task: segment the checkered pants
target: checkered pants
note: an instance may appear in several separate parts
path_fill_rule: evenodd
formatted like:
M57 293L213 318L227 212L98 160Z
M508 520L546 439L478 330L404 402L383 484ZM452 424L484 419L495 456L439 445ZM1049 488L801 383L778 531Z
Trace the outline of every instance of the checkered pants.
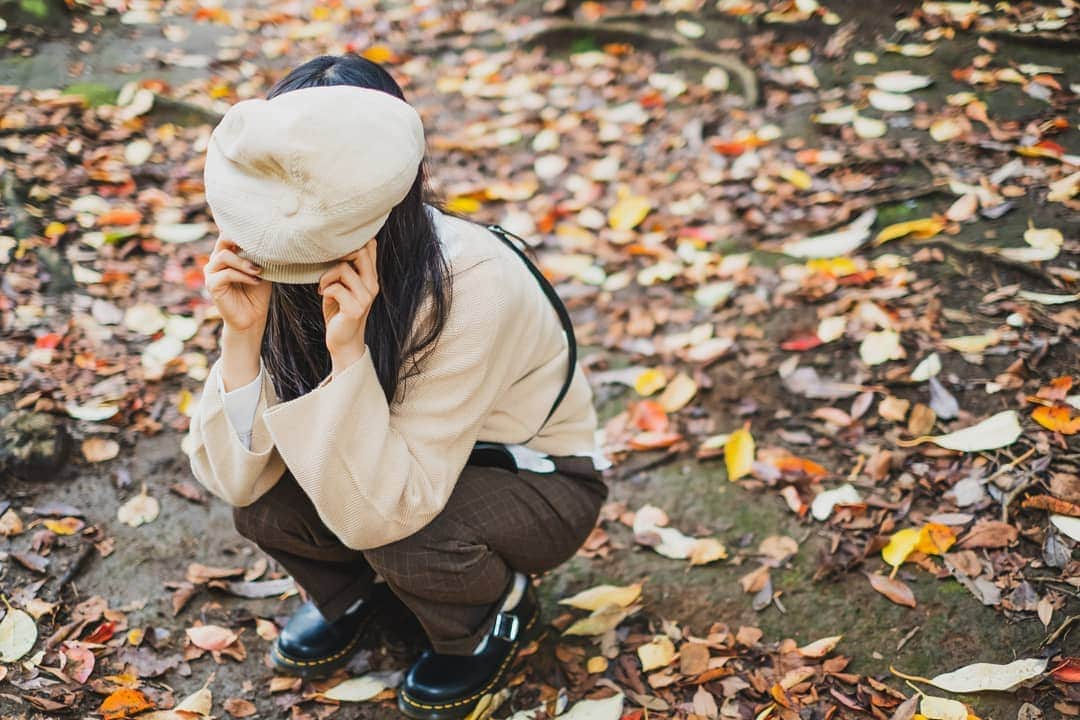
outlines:
M409 537L375 549L360 551L346 547L321 521L313 505L289 472L253 505L233 509L237 530L279 562L302 586L327 619L334 620L359 599L368 598L377 573L418 618L437 652L468 655L485 635L515 572L538 574L554 568L573 556L591 531L608 490L588 457L555 458L555 473L513 472L497 467L465 466L445 509L425 527Z

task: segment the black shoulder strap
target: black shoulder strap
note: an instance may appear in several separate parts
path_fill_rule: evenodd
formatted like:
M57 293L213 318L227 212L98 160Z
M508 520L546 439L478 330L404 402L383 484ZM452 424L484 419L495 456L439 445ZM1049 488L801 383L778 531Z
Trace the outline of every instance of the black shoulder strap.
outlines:
M497 225L488 225L487 228L508 246L525 264L535 278L557 314L562 325L568 343L568 363L566 375L562 386L551 408L536 434L545 426L555 412L571 386L577 362L577 346L571 319L567 310L554 288L523 250L514 240L526 244L523 239Z

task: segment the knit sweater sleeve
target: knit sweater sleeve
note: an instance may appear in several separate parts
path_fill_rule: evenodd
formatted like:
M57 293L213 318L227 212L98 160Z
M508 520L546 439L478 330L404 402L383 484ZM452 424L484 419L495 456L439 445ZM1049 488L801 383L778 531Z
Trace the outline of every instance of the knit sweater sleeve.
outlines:
M485 420L508 381L517 353L506 345L507 307L496 262L484 262L455 277L450 317L434 347L423 360L419 373L407 379L402 401L389 405L377 378L370 351L339 374L302 397L273 406L264 414L276 448L330 530L348 547L366 550L409 536L429 523L445 506Z
M184 448L189 457L192 471L198 481L214 494L234 506L246 506L254 502L274 485L285 471L285 466L275 448L263 415L264 410L278 401L267 373L261 372L259 377L261 385L249 436L242 439L227 410L220 377L220 359L212 366L204 386L203 392L192 417L188 436L184 442Z

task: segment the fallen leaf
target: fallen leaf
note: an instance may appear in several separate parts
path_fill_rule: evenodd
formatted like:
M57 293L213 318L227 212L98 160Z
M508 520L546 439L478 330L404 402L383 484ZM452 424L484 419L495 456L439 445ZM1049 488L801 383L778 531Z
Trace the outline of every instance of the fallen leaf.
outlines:
M933 83L933 78L925 75L918 75L905 70L881 73L874 78L875 87L883 91L893 93L906 93L927 87Z
M154 707L142 692L134 688L122 687L107 696L99 707L98 712L102 713L104 720L119 720L130 717L144 710Z
M1048 662L1047 658L1029 658L1014 661L1004 665L985 663L975 663L945 674L938 675L930 679L930 683L944 690L954 693L964 693L988 691L1001 691L1010 692L1020 685L1040 676L1045 672Z
M7 604L7 611L0 623L0 662L8 663L17 661L32 649L37 639L38 632L37 627L32 617L24 611Z
M1049 430L1066 435L1073 435L1080 431L1080 415L1073 417L1068 407L1060 406L1040 406L1033 411L1032 419Z
M966 706L958 701L934 696L923 695L920 704L920 714L929 720L968 720L969 715Z
M856 488L850 484L845 484L837 488L819 493L811 503L811 514L816 520L823 521L827 520L837 504L855 504L860 503L862 499Z
M881 230L874 241L877 246L892 240L911 235L918 239L928 239L940 233L945 228L945 222L938 218L932 217L903 222L890 225Z
M652 395L665 387L667 380L665 374L661 370L654 368L644 370L639 374L634 382L635 391L641 396L646 397Z
M750 473L755 457L755 444L748 425L733 432L724 447L725 462L729 481L733 482Z
M631 230L641 223L651 210L652 206L648 198L628 194L620 199L610 210L608 216L608 223L611 228L617 230Z
M245 699L239 698L227 698L223 704L223 708L230 716L238 718L244 718L254 716L257 712L256 706L251 702Z
M657 637L652 641L638 647L637 653L642 666L642 671L646 672L670 665L674 659L676 652L673 642L666 636L662 635Z
M323 693L322 697L331 700L350 702L361 702L371 700L388 687L383 680L368 675L350 678Z
M132 527L136 527L151 522L157 518L160 511L159 503L156 499L146 494L145 484L140 494L133 497L120 507L117 514L117 519Z
M84 457L88 462L95 463L102 462L113 459L118 455L120 447L118 442L114 440L95 436L86 439L82 442L81 449Z
M924 436L906 441L896 441L903 447L910 447L927 442L931 442L946 449L964 452L976 452L1005 447L1015 442L1022 433L1017 413L1011 409L999 413L973 426L948 434L937 436Z
M642 589L642 583L625 586L600 585L581 592L571 597L560 600L558 604L567 605L581 610L594 611L609 605L614 605L624 608L630 606L640 597Z
M219 651L232 644L238 639L238 634L229 629L215 625L197 625L185 631L188 638L194 645L205 650L214 651Z
M859 349L860 358L868 365L873 366L893 360L901 359L906 356L900 342L900 334L890 329L881 331L868 333L861 343Z
M620 720L623 714L624 696L621 692L610 697L599 700L581 700L576 703L565 713L559 716L560 720Z
M841 640L843 636L839 635L824 638L817 640L797 649L797 652L804 657L813 658L819 658L823 657L833 650Z
M629 611L616 605L610 605L598 609L588 616L575 622L562 633L568 636L594 636L601 635L613 629L629 615Z
M896 604L914 608L917 604L915 597L909 586L901 580L887 576L868 573L867 576L874 590L883 595Z
M789 241L782 246L782 252L792 257L805 258L832 258L849 254L861 246L870 237L870 229L877 216L876 210L870 208L843 230L795 241Z
M684 373L679 373L669 382L658 400L664 411L668 413L675 413L687 405L696 395L698 388L697 383L688 375Z

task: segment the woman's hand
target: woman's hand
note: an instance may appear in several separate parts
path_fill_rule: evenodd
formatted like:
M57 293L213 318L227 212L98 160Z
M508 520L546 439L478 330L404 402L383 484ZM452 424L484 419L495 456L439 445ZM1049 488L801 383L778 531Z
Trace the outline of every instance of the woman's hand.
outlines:
M222 354L222 378L227 391L247 384L258 375L261 342L266 325L271 288L271 283L259 277L262 268L238 256L239 246L220 236L204 269L205 284L224 322L221 344Z
M362 357L365 345L364 337L368 315L379 290L379 285L376 262L378 244L373 239L362 248L348 255L320 277L319 291L322 296L322 307L326 328L326 344L332 359L332 374L336 375Z
M265 326L270 294L270 283L258 277L261 268L237 255L238 245L219 236L204 270L205 283L213 301L221 315L226 327L235 332L247 332L258 331L260 338Z

